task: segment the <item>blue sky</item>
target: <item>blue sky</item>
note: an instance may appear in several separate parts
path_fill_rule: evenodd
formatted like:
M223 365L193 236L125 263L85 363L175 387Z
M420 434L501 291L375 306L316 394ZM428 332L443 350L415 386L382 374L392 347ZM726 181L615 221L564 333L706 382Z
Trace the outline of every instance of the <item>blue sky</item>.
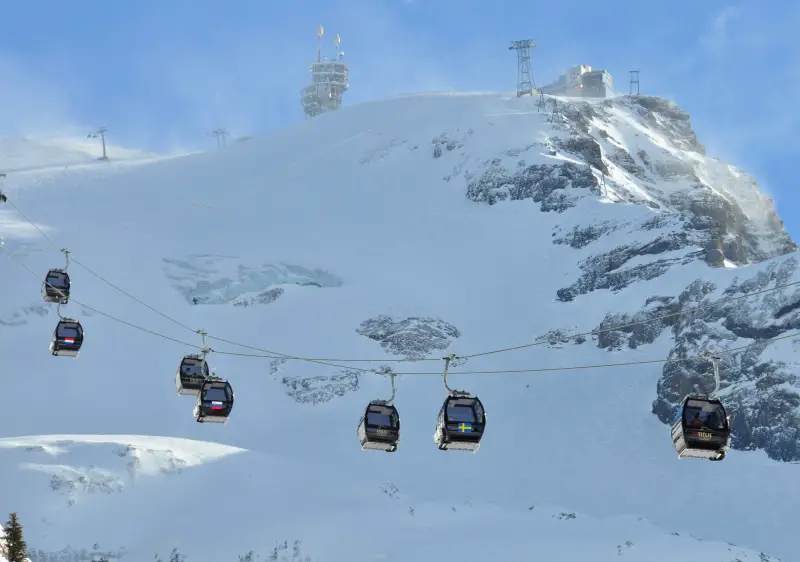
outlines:
M611 71L618 90L627 91L629 69L640 68L642 93L671 97L689 112L698 135L711 152L744 168L774 197L791 233L800 240L800 194L796 188L795 160L800 154L797 130L800 119L800 44L794 37L800 17L800 1L784 0L729 2L713 0L632 1L428 0L296 0L289 2L258 0L30 0L3 3L4 25L0 40L0 135L84 130L107 124L113 143L148 148L213 146L206 132L222 124L234 135L263 133L302 120L298 91L308 78L308 63L316 56L316 27L323 24L328 53L338 32L351 69L351 89L346 95L346 104L412 91L514 89L517 63L507 48L510 39L535 38L534 75L538 84L550 81L571 64L583 63Z

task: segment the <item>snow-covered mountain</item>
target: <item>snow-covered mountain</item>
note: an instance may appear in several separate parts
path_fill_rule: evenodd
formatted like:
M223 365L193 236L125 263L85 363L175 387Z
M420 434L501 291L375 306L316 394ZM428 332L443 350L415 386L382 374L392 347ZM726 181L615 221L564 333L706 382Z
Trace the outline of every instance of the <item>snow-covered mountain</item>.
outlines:
M8 174L14 204L56 242L52 245L19 214L5 208L0 223L7 253L0 265L0 376L14 398L6 407L1 473L0 505L19 512L38 562L100 553L133 561L177 548L192 560L233 558L248 551L289 560L460 560L527 556L548 561L613 560L799 560L793 529L800 517L797 436L800 404L791 337L764 343L800 327L800 294L791 283L798 281L795 248L769 200L743 171L706 155L682 109L664 100L644 96L595 101L558 99L556 105L501 94L412 95L348 108L225 150L133 165ZM723 463L676 459L665 422L691 387L714 388L710 363L692 358L705 349L724 354L722 394L734 417L734 449ZM526 345L457 362L450 383L479 394L488 411L487 433L477 455L438 451L431 439L444 392L440 374L444 353L462 356ZM212 335L212 366L236 388L235 410L227 426L194 423L191 399L175 396L173 377L181 356L201 344L198 328ZM73 301L63 309L83 322L87 339L77 360L52 357L46 349L57 317L53 306L41 303L39 275L64 263L58 247L72 251ZM360 451L354 429L368 400L389 395L389 382L373 372L386 364L396 370L403 441L394 455ZM638 362L643 364L592 369L571 367Z

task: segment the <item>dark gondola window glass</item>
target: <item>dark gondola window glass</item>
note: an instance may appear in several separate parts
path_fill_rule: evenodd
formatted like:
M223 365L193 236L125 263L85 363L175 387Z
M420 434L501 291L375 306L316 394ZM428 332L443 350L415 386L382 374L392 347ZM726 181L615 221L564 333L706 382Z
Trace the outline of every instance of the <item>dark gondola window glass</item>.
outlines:
M207 388L204 393L203 400L210 401L216 401L227 402L228 398L224 388Z
M685 422L688 426L693 427L701 427L704 417L701 408L693 407L686 407L684 415Z
M704 421L704 426L710 429L716 430L720 430L724 429L724 421L722 413L720 408L715 405L712 411L709 412L708 411Z
M392 416L388 414L376 412L369 412L367 415L367 424L370 425L384 427L393 427Z
M66 326L62 326L58 328L57 334L59 338L79 338L79 332L76 327Z
M717 430L722 428L719 427L718 417L715 412L710 412L706 417L703 423L704 428L713 429Z
M182 371L184 375L196 377L196 376L200 376L201 371L199 363L193 362L185 363Z
M474 412L472 408L467 406L449 406L447 409L447 417L450 422L458 423L459 422L473 423L476 421Z
M66 288L66 281L65 277L61 274L54 274L52 275L48 275L46 279L46 283L51 286L57 288L62 289Z

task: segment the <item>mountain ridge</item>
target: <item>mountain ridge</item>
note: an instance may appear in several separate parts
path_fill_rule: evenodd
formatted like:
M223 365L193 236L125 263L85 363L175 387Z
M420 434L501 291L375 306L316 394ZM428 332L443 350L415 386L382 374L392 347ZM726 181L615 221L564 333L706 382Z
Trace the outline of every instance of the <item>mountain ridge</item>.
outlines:
M46 182L46 171L13 178L19 207L59 243L47 249L37 233L9 227L5 249L38 273L63 262L56 248L66 244L80 261L169 317L244 344L319 357L408 357L495 349L532 341L553 330L588 332L617 315L649 315L657 302L665 312L713 302L750 286L768 288L796 278L787 253L795 244L769 213L771 201L723 165L714 168L691 139L682 117L642 128L641 100L558 101L559 111L539 111L536 99L474 96L418 96L342 109L281 132L220 151L102 172L74 170ZM175 435L255 451L254 467L235 459L185 472L148 497L150 513L119 494L66 507L41 494L21 511L36 542L54 551L87 519L98 525L93 537L84 529L82 544L142 545L148 541L99 524L110 515L148 522L141 532L151 537L167 524L160 553L188 542L196 555L230 546L194 540L190 522L156 515L167 498L190 497L195 510L212 503L226 508L226 528L240 525L243 544L257 536L252 521L282 529L273 540L322 540L319 520L331 521L348 500L378 518L383 508L373 494L389 480L416 502L455 506L465 501L519 513L534 505L569 506L564 511L600 518L636 514L663 528L702 534L707 540L734 541L790 559L794 552L789 523L800 515L793 500L797 467L767 458L792 458L779 431L791 423L791 403L781 424L764 423L757 407L746 421L754 451L742 441L723 463L677 462L665 426L653 412L654 399L666 410L674 406L674 393L695 376L707 385L708 371L669 373L658 365L587 372L542 373L522 379L509 375L459 375L459 369L488 371L609 363L610 350L625 361L660 359L699 348L757 342L738 326L765 329L770 313L792 322L792 294L760 299L734 313L742 322L720 330L717 306L702 324L682 323L676 337L670 326L617 334L560 350L545 346L473 359L452 371L454 385L480 393L490 419L482 449L474 456L440 453L432 443L433 424L444 393L439 377L404 375L398 379L398 405L404 425L399 453L379 456L358 450L354 427L368 400L389 394L389 383L367 373L297 361L221 354L250 351L222 342L210 361L237 389L236 406L229 425L209 429L191 421L191 402L174 396L173 373L187 347L122 325L73 303L65 309L86 324L87 341L77 361L56 360L44 351L56 315L38 297L39 282L9 259L0 262L14 298L0 302L0 368L27 376L7 378L17 395L37 398L13 407L19 434L50 435L60 406L90 392L100 400L57 419L61 434ZM200 338L146 309L73 264L75 298L108 314L177 340L200 345ZM726 392L738 392L746 406L771 407L771 393L797 388L774 374L792 365L790 341L748 356L747 381L725 377ZM650 142L644 181L611 161L611 141L598 141L600 124L635 160L642 145ZM696 529L684 517L695 501L715 506L723 516ZM713 168L733 183L695 188L685 160L704 173ZM336 528L341 542L354 546L349 558L374 559L376 544L359 552L359 529ZM27 474L10 456L5 470L24 475L30 489L42 488L42 474ZM266 488L233 489L244 477L277 476ZM0 504L23 505L22 490L2 490ZM758 366L773 357L787 364L769 374ZM36 522L35 511L53 508L50 526ZM74 196L48 206L54 187ZM652 554L623 549L626 559L652 560ZM437 370L409 362L408 372ZM686 481L704 482L702 489L687 489ZM740 514L761 512L756 522Z

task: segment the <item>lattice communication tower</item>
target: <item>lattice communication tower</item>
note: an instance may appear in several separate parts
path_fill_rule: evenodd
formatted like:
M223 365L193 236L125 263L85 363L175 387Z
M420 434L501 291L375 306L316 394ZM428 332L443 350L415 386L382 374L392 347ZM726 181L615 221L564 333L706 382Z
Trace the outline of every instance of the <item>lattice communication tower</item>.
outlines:
M321 43L324 31L321 25L317 31L318 56L316 62L311 64L310 69L312 77L312 83L303 88L301 101L306 118L311 118L327 111L338 109L342 104L342 94L349 89L349 73L347 64L342 61L344 54L340 49L340 35L335 36L336 57L332 60L322 56Z

